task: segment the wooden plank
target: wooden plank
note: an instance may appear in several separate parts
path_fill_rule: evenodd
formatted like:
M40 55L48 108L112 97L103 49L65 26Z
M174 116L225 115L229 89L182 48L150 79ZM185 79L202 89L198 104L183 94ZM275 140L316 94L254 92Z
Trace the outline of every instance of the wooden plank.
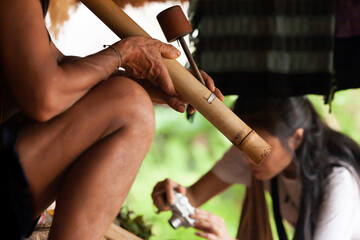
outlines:
M113 223L111 225L105 234L105 238L106 237L112 240L142 240L142 239L133 234L129 232L117 225Z

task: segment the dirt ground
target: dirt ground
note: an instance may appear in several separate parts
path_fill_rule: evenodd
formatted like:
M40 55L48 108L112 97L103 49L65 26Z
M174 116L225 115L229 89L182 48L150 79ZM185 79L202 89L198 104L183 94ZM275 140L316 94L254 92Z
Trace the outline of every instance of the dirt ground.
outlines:
M48 235L50 228L51 224L40 224L38 225L37 225L32 235L28 238L25 239L27 240L46 240L48 239Z

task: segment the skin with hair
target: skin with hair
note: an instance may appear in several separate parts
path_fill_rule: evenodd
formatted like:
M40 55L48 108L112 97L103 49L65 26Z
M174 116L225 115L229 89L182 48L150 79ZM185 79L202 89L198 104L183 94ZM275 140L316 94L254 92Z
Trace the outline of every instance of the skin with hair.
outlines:
M166 69L162 61L162 57L174 59L180 55L179 51L171 45L152 39L141 37L132 37L116 42L113 46L123 58L121 64L113 48L108 48L89 56L82 58L63 55L49 39L47 34L40 1L36 0L20 0L13 2L0 0L0 56L2 79L9 86L17 107L16 111L23 115L19 138L16 147L22 167L28 180L32 202L34 219L56 199L56 208L49 239L101 239L118 212L131 186L142 161L150 147L154 132L154 120L153 101L167 104L175 110L181 112L185 111L185 103L176 92ZM211 78L204 73L209 89L216 89ZM119 64L125 69L126 74L114 73ZM223 98L219 93L218 97Z

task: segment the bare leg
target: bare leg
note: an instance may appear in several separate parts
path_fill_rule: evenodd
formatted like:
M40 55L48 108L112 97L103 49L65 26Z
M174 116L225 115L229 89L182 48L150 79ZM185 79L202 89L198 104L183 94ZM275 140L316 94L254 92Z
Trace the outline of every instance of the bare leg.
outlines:
M54 119L46 123L29 123L22 129L17 148L26 174L29 180L31 192L34 199L35 214L39 214L56 198L57 204L50 239L100 239L120 208L132 184L142 160L150 147L154 130L154 120L152 104L145 91L134 82L125 78L112 78L98 85L66 112Z

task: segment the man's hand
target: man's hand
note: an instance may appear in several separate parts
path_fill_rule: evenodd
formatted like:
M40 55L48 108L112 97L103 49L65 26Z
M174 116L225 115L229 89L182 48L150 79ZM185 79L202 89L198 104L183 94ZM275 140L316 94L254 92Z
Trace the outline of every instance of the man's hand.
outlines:
M170 59L175 59L180 56L181 52L170 44L167 44L155 39L137 36L139 37L129 37L120 41L114 45L118 50L122 59L121 67L123 67L128 75L136 79L148 79L154 86L159 87L169 96L176 96L175 88L170 78L167 68L163 62L162 57Z
M201 75L203 78L208 89L216 95L219 100L224 101L225 98L224 97L220 90L217 88L216 88L213 80L207 73L202 70L200 70ZM195 112L195 108L190 105L188 111L191 115L192 114ZM192 70L188 70L192 73L193 75L193 71Z
M132 78L137 82L144 87L144 88L148 93L150 97L154 103L162 104L166 104L175 110L179 112L184 112L188 103L177 94L176 96L170 96L164 91L159 87L153 85L149 80L143 79L136 79ZM222 101L224 100L224 97L219 89L215 87L214 83L211 77L203 71L201 71L204 80L210 90ZM116 74L118 75L130 77L127 73L128 72L120 71ZM188 110L190 114L194 114L195 110L191 105Z
M122 62L121 66L125 69L125 73L120 73L121 75L125 75L135 80L145 88L153 101L153 102L163 104L168 104L170 107L179 112L184 112L188 103L177 94L166 67L162 60L163 57L171 59L175 59L181 54L178 50L170 44L165 44L158 40L144 37L129 37L120 41L114 45L120 53L122 58ZM215 87L213 79L203 71L201 71L202 76L208 88L223 102L224 98L220 90ZM188 111L191 114L195 112L194 108L190 107Z

